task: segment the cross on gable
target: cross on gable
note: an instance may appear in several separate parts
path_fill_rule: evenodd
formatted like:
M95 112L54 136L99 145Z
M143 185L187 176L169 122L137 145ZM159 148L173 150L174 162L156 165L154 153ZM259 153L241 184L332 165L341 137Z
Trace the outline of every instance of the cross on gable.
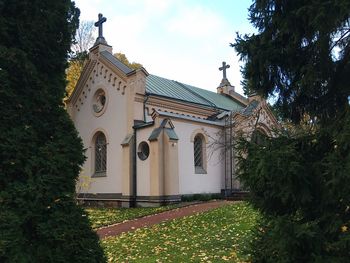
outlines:
M98 26L98 38L96 40L95 45L99 43L107 44L107 43L103 36L103 23L107 21L107 20L100 12L98 15L98 21L94 24L97 28Z
M99 33L98 31L98 35L99 39L101 37L103 37L103 29L102 27L104 22L106 22L106 18L104 17L103 16L100 12L98 15L98 21L94 23L96 24L94 24L97 28L98 26Z
M226 64L226 62L222 62L222 67L219 68L220 71L223 71L223 79L227 79L226 74L226 69L231 67L229 66L231 65Z

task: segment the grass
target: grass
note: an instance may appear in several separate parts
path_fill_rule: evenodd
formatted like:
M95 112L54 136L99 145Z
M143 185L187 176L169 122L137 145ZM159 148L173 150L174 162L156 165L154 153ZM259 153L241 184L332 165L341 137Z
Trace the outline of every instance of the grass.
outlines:
M179 205L169 205L165 206L150 208L152 207L142 208L86 208L85 210L92 225L92 229L96 229L103 226L106 226L145 216L158 213L172 209L177 208Z
M248 262L250 255L245 252L252 238L252 228L255 224L258 218L258 214L246 202L241 202L232 204L203 213L162 223L149 228L140 228L133 232L124 233L119 236L106 238L101 241L103 247L108 258L109 262L193 262Z

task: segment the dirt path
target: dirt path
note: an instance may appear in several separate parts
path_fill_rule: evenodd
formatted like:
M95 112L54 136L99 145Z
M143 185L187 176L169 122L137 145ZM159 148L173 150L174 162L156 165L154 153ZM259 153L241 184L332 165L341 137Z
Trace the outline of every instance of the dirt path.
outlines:
M146 227L166 221L191 215L198 213L207 211L216 208L220 207L226 204L232 203L232 201L224 201L220 200L218 201L214 201L197 204L175 209L163 212L158 214L146 216L141 218L132 220L122 223L117 224L110 226L101 228L97 230L97 234L101 239L106 237L119 235L124 232L133 231L137 229L142 227Z

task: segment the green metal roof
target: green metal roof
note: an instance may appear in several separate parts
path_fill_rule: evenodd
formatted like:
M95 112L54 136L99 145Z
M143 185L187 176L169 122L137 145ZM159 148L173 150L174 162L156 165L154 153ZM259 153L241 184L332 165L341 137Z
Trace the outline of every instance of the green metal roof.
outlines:
M146 93L178 100L202 105L214 108L237 111L241 110L244 106L237 101L224 95L220 94L207 90L202 89L175 81L149 74L146 78Z

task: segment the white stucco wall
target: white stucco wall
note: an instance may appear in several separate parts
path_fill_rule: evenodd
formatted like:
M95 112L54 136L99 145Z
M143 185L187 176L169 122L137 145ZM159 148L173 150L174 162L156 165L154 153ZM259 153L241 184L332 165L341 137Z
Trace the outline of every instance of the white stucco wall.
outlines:
M135 101L134 102L134 120L144 120L143 107L143 103ZM153 119L148 119L148 121L150 121Z
M137 195L140 196L149 196L150 194L150 155L146 160L142 160L137 156L136 155L137 171ZM141 142L144 141L148 143L149 146L149 142L148 139L151 133L154 128L154 126L137 130L137 142L136 146L138 152L138 147Z
M219 193L223 187L224 181L223 175L224 165L223 160L220 159L220 151L211 152L207 145L206 155L207 154L207 174L196 174L194 166L194 155L193 142L191 142L191 137L194 131L198 129L203 129L208 135L209 145L212 140L210 137L216 137L221 128L204 124L185 121L178 119L172 119L173 123L175 127L175 131L179 138L178 144L179 156L179 188L180 194L210 193Z
M91 188L85 192L94 193L121 193L122 189L121 173L122 169L122 149L120 145L127 133L126 120L126 95L122 95L122 91L115 88L102 75L91 73L92 78L87 83L77 102L73 107L73 117L75 126L78 131L81 138L82 138L87 158L83 166L83 175L88 176L92 176L94 172L93 169L93 161L94 154L91 146L93 137L96 132L100 130L104 133L107 139L107 170L106 177L96 177L92 178ZM92 109L92 102L94 94L100 88L104 89L107 95L107 100L106 111L99 117L95 116Z

